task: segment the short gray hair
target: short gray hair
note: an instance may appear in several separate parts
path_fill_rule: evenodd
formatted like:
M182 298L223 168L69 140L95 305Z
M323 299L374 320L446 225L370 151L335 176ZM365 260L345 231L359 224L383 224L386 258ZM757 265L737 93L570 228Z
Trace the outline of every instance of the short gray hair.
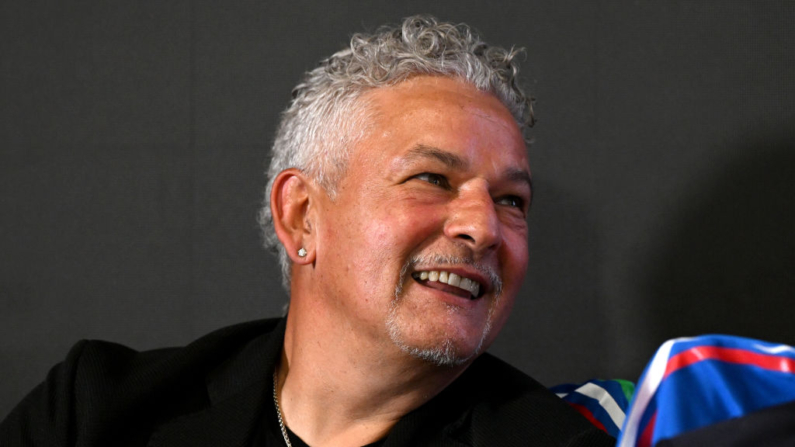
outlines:
M264 200L259 216L265 248L278 253L284 287L289 292L291 262L275 233L270 206L270 196L275 177L285 169L296 168L310 176L333 200L337 182L344 174L350 150L367 132L367 104L358 100L362 94L375 88L393 85L417 75L445 76L462 79L480 90L494 94L512 114L523 134L534 122L531 97L526 95L518 82L519 67L515 59L523 50L514 48L508 49L487 45L468 25L439 22L433 17L425 15L406 18L399 27L384 26L371 34L353 34L349 47L338 52L307 73L292 93L292 101L282 115L273 145Z

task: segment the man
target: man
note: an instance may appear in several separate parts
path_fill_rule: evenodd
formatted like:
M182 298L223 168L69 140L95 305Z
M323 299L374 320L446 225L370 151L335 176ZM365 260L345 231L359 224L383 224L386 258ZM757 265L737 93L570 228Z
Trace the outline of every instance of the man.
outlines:
M516 84L515 52L486 45L466 27L440 23L429 17L411 17L399 27L353 37L350 48L337 53L305 76L283 117L274 145L265 204L260 217L268 246L277 250L291 302L287 318L249 323L217 331L184 348L138 353L117 345L83 341L11 415L0 430L2 445L81 445L219 446L304 445L318 446L517 445L612 445L612 441L534 380L485 353L507 319L527 267L527 214L533 193L523 131L533 121L530 101Z

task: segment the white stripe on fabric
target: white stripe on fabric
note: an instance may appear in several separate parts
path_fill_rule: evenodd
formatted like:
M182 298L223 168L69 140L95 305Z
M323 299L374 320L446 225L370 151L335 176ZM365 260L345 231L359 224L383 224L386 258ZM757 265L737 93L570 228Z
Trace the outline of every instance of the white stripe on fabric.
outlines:
M622 431L620 443L616 447L634 447L637 443L638 431L640 420L647 408L649 403L656 392L663 378L665 372L672 347L677 342L681 342L693 339L691 338L680 338L666 341L658 350L650 364L643 380L636 389L635 395L625 422L625 426Z
M795 348L787 345L781 345L769 347L757 344L755 344L754 347L762 351L772 354L778 354L789 351L791 352L795 352Z
M563 398L567 396L569 394L567 393L556 393L556 394L559 398Z
M619 429L622 427L625 417L625 415L617 403L607 390L593 383L587 383L575 390L577 392L593 399L598 400L599 404L606 410L612 421Z

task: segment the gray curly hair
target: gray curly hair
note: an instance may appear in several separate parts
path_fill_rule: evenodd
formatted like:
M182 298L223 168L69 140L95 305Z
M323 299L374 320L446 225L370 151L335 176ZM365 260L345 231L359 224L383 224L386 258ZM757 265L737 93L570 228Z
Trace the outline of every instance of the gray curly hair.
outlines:
M399 27L382 27L372 34L353 34L349 47L338 52L307 73L293 91L291 104L283 113L274 141L263 205L258 217L266 248L277 253L282 271L282 284L289 293L291 266L289 257L276 235L270 207L270 196L274 180L279 173L288 168L297 168L315 180L333 200L337 182L345 172L349 151L368 131L367 103L359 100L363 93L375 88L396 84L416 75L448 76L462 79L479 89L495 95L512 114L523 134L534 122L531 97L527 96L518 83L518 66L515 59L522 49L506 49L486 44L468 25L439 22L432 16L414 16L405 19Z

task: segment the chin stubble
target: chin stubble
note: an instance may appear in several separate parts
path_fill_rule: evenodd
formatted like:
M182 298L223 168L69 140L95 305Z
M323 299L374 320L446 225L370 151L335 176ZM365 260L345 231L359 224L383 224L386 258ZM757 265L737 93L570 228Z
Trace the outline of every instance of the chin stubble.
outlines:
M492 326L493 314L499 302L502 290L502 282L500 278L492 268L476 263L472 259L434 254L432 255L414 257L408 260L401 269L386 323L389 335L394 344L407 354L435 365L452 367L464 364L479 354ZM489 278L493 287L493 298L490 304L486 323L477 347L473 352L466 355L462 354L449 336L435 346L425 347L411 346L405 341L400 325L397 321L397 312L403 293L403 288L410 269L423 266L424 265L442 266L447 265L470 265ZM451 312L457 311L453 306L449 306Z

